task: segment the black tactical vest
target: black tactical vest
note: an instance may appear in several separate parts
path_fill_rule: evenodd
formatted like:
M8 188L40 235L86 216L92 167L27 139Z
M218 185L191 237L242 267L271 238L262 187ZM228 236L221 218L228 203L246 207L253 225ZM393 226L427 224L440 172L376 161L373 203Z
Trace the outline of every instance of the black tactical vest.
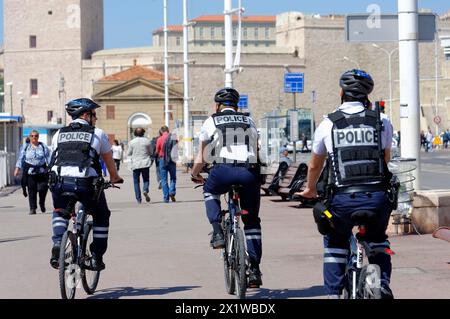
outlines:
M60 129L57 142L57 148L54 153L54 159L52 159L52 163L58 167L58 172L62 166L74 166L79 167L80 172L84 169L86 169L86 175L88 172L87 168L93 167L99 176L101 176L101 167L98 154L95 149L91 147L94 136L95 127L75 122L67 126Z
M384 158L384 152L381 146L381 138L382 124L376 112L371 110L365 110L355 114L346 114L339 110L327 116L333 122L332 137L333 154L329 154L329 179L330 186L338 189L353 186L374 186L379 185L381 190L385 184L385 176L388 171Z
M211 151L214 159L214 163L256 163L257 141L258 136L255 130L251 129L251 123L252 121L248 114L226 110L226 111L216 113L212 115L216 131L211 138L211 142L215 141L216 143ZM238 161L219 157L222 148L227 147L229 152L232 152L231 147L233 145L237 146L245 144L247 151L252 151L256 155L252 158L248 157L246 161Z

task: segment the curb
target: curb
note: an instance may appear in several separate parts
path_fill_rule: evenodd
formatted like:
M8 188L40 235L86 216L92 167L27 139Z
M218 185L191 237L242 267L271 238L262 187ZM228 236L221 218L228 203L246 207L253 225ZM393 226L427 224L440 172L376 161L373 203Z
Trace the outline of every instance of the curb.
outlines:
M21 186L10 186L5 188L1 190L0 191L0 198L3 197L5 197L11 194L21 188Z

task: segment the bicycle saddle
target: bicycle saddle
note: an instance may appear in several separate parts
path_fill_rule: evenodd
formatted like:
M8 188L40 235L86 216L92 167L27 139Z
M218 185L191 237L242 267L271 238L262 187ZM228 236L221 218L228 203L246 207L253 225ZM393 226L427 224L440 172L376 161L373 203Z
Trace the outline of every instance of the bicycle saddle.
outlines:
M376 213L372 211L366 210L359 210L361 211L357 211L351 214L351 219L354 224L359 225L364 225L372 221L376 217Z
M79 199L77 194L73 192L65 192L60 195L63 197L64 197L72 199L78 201Z

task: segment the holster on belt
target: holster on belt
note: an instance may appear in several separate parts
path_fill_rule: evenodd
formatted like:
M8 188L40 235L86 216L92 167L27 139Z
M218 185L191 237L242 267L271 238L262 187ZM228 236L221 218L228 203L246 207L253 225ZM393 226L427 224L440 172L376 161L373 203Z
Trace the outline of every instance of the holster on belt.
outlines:
M314 219L317 225L319 233L323 235L327 235L332 232L334 228L332 215L329 211L326 205L321 202L319 202L314 205L313 209L313 213Z

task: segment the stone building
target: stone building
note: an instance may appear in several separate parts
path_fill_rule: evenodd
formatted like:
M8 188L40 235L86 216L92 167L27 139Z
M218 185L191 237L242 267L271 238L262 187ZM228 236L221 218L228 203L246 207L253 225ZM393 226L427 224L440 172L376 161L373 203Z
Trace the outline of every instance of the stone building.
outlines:
M23 111L25 118L25 125L44 128L50 125L64 122L63 100L77 98L82 94L83 78L82 60L89 59L92 53L103 49L103 0L4 0L3 4L4 24L4 69L5 83L10 84L5 87L5 101L12 101L13 113L18 116L21 112L20 98L24 98Z
M207 15L205 16L200 16L191 20L192 24L189 27L188 45L192 47L214 46L221 47L225 46L224 15ZM242 35L242 40L241 42L243 47L271 47L276 45L275 37L276 25L276 16L243 16L241 21ZM168 26L168 48L183 48L183 25ZM164 47L164 28L159 28L153 32L153 47ZM233 16L233 29L234 45L236 45L238 22L237 16Z
M135 59L138 66L163 71L163 46L103 50L103 0L97 0L4 0L5 28L4 61L5 67L5 83L12 82L14 113L18 113L20 109L19 97L15 92L22 91L25 99L24 113L27 126L49 126L64 120L62 109L63 102L80 96L100 98L99 94L104 79L113 74L135 67ZM294 106L294 96L283 91L283 78L285 72L305 72L304 93L296 96L295 107L313 109L316 124L340 103L338 81L341 74L348 69L360 67L366 70L374 77L375 85L372 100L384 99L389 113L388 55L371 44L354 44L345 42L344 17L335 15L324 16L310 15L299 12L288 12L280 14L266 22L254 22L252 17L247 17L247 37L243 36L241 62L244 72L234 75L234 85L242 93L248 95L249 110L258 122L267 113L278 109L282 113ZM195 98L190 103L192 117L203 117L213 111L213 94L224 84L224 50L222 46L222 17L203 16L198 18L189 35L190 47L190 60L194 61L189 70L190 82L190 95ZM436 83L438 95L437 112L443 119L440 130L450 127L450 69L449 44L445 37L450 35L450 21L447 14L438 19L438 36L443 39L437 43L423 43L419 44L422 127L433 126L433 119L436 113ZM169 76L183 79L183 59L182 46L176 46L180 28L173 30L175 45L169 46ZM392 58L393 91L392 106L394 129L399 129L399 114L398 51L394 51ZM128 135L129 119L125 114L122 119L120 136ZM180 81L176 80L172 85L174 104L183 93L176 88ZM377 44L390 52L397 46L393 43ZM150 90L151 84L140 81L137 90ZM183 118L181 113L174 114L172 125L178 125ZM437 79L435 75L435 48L437 52ZM5 86L5 100L9 101L9 89ZM151 115L153 132L157 117ZM266 40L266 28L269 28L268 45L264 44ZM119 113L119 101L114 100L113 104ZM36 10L37 1L42 9ZM199 29L203 27L203 39ZM102 100L105 105L110 105L108 101ZM161 35L159 30L153 37ZM124 81L134 81L130 78Z
M98 126L108 133L112 143L116 139L122 142L126 143L132 139L134 129L138 127L143 127L146 131L146 135L150 138L158 135L158 131L164 124L164 74L155 70L137 65L128 69L102 78L94 83L93 99L99 103L103 107L97 110ZM183 97L182 90L178 85L174 85L169 91L170 102L169 109L171 110L170 117L170 127L176 126L175 119L182 118ZM178 79L171 76L170 81L175 81Z

